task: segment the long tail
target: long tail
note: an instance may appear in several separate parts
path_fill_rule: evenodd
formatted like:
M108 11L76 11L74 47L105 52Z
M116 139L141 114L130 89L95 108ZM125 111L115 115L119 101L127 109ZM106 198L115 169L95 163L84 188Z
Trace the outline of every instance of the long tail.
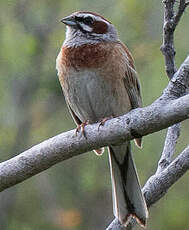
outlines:
M114 214L119 220L122 224L126 226L128 222L131 217L135 217L137 221L143 228L146 224L146 220L148 216L148 212L146 204L141 189L139 181L134 162L132 157L131 150L130 142L128 142L118 146L113 146L109 147L109 158L111 174L112 182L112 190L113 202Z

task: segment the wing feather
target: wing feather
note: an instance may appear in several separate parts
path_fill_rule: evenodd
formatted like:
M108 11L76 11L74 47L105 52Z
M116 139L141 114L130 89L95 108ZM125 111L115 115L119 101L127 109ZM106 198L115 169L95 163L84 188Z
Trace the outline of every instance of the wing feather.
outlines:
M136 70L129 66L125 74L124 83L126 89L129 96L129 98L131 103L132 109L137 108L142 106L142 102L141 95L140 85L137 74Z
M130 101L132 109L139 108L137 107L142 107L142 102L141 93L140 84L137 72L136 71L133 58L127 47L122 43L121 44L121 45L127 55L126 55L127 57L126 64L127 62L124 80L124 85L128 94ZM142 138L136 138L135 140L135 144L139 147L142 147Z
M130 101L133 109L136 108L141 107L142 105L141 93L140 84L137 72L136 71L133 58L127 47L122 43L120 43L122 47L126 54L127 59L126 61L127 65L125 73L124 82L125 87L129 96Z

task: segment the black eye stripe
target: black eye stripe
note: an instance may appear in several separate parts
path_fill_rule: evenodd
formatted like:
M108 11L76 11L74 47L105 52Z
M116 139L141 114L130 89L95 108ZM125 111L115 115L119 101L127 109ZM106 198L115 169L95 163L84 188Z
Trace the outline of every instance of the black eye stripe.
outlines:
M75 20L78 22L82 22L86 24L87 25L91 25L93 22L93 18L89 16L85 17L81 17L75 16Z
M89 16L85 18L84 19L84 23L88 25L91 25L93 22L93 18Z
M83 22L83 17L81 17L75 16L75 20L79 22Z

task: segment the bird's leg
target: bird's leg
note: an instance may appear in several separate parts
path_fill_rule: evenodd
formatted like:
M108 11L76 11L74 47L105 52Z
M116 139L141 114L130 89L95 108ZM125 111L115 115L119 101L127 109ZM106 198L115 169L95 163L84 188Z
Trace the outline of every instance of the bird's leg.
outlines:
M89 124L89 120L87 120L85 121L79 125L78 125L75 132L76 137L79 132L81 129L81 132L86 139L87 139L86 134L84 128L85 130L85 126Z
M100 128L100 126L104 126L105 122L108 120L112 119L113 118L112 114L111 116L103 118L104 119L100 120L100 123L98 127L98 132Z

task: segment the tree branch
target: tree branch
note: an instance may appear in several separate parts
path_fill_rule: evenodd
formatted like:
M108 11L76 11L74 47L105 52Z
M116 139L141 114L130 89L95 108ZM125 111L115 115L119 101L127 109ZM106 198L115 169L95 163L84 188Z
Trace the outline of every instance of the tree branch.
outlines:
M180 0L178 10L175 16L174 10L175 0L163 0L164 6L164 15L163 38L163 43L160 49L164 55L166 72L170 80L174 82L175 80L173 76L177 70L175 63L175 55L176 53L174 47L174 32L186 8L189 4L189 2L184 0ZM179 136L180 132L180 124L178 123L168 128L168 130L162 155L159 161L157 170L155 175L159 175L160 173L165 171L165 168L167 171L168 166L171 162L171 159L174 153L177 140ZM127 230L131 229L136 223L135 219L132 219L129 224L126 228L121 225L117 219L115 219L106 230ZM180 77L181 82L176 89L175 86L172 92L173 97L178 97L184 95L187 91L186 87L184 90L184 83ZM144 196L146 197L148 207L150 205L148 202L148 197ZM159 190L155 191L158 195ZM167 97L169 99L169 92ZM149 183L147 182L146 186ZM179 70L178 72L175 74L178 74ZM150 177L153 178L154 176ZM143 190L145 193L144 189Z
M174 34L175 26L173 21L174 13L174 8L175 0L165 0L163 1L164 5L164 16L163 35L163 43L160 49L161 49L162 52L164 56L165 62L165 66L168 77L169 77L170 80L176 71L176 67L174 58L176 53L174 47Z
M156 100L153 104L147 107L134 110L123 116L109 120L105 125L98 130L99 124L88 125L85 129L87 139L81 135L75 136L75 129L58 135L35 146L13 158L4 162L0 163L0 192L35 175L62 161L90 150L95 149L112 144L116 144L152 133L168 127L185 119L189 118L189 95L185 95L188 87L189 89L189 55L177 72L174 59L175 54L173 37L175 29L186 7L189 3L182 0L180 2L179 8L176 15L174 15L174 0L164 0L165 8L164 39L161 49L165 57L166 69L167 74L171 80L170 81L162 96ZM143 189L143 191L148 207L160 199L167 191L189 168L189 146L171 163L170 163L174 150L174 146L178 137L178 130L179 124L175 125L175 133L172 133L173 127L169 129L163 153L156 173L149 178ZM136 223L133 218L127 227L123 227L116 218L106 230L120 230L131 229Z
M174 32L188 4L189 3L184 1L186 0L180 0L177 12L178 13L174 14L174 5L176 1L172 0L165 0L167 1L163 1L165 7L164 12L164 23L163 44L161 48L163 54L165 58L165 63L166 67L167 72L169 78L171 79L176 69L174 61L175 52L174 47ZM176 124L175 126L169 127L165 141L165 144L164 149L162 153L162 156L158 164L158 168L157 171L159 172L165 168L170 164L172 156L174 153L176 143L180 133L180 124ZM172 25L171 26L171 30L167 25L166 27L167 23Z
M157 172L155 173L160 173L162 171L171 163L172 157L174 153L176 144L180 134L180 123L178 123L168 128L167 134L163 151L161 155L161 157L158 163L158 165Z
M183 176L185 172L189 169L189 145L166 169L150 177L143 188L143 192L146 200L147 206L149 207L156 202L166 194L168 190L179 178ZM106 230L131 230L136 224L136 222L133 218L132 220L126 228L122 226L121 225L117 219L115 219Z
M180 0L180 1L177 13L176 14L173 18L174 24L175 29L178 24L186 8L189 4L189 2L187 2L184 0Z
M25 180L30 177L48 168L57 163L90 150L95 149L112 144L116 144L152 133L168 127L169 126L179 122L189 117L189 95L186 95L178 99L176 98L185 94L186 90L189 86L189 55L180 68L175 74L175 75L169 83L162 96L151 105L147 107L135 109L123 116L107 121L104 126L99 129L98 130L99 124L94 124L86 126L85 130L87 139L81 135L75 136L75 131L73 130L63 133L41 143L11 159L4 162L0 163L0 192L7 188Z
M175 14L174 10L174 6L176 2L175 0L165 0L163 1L164 5L164 16L163 35L163 43L160 49L161 49L162 52L164 56L165 62L165 66L168 77L169 77L170 80L176 71L175 58L175 56L176 52L174 46L174 32L186 8L189 4L189 3L184 0L180 0L177 13Z

